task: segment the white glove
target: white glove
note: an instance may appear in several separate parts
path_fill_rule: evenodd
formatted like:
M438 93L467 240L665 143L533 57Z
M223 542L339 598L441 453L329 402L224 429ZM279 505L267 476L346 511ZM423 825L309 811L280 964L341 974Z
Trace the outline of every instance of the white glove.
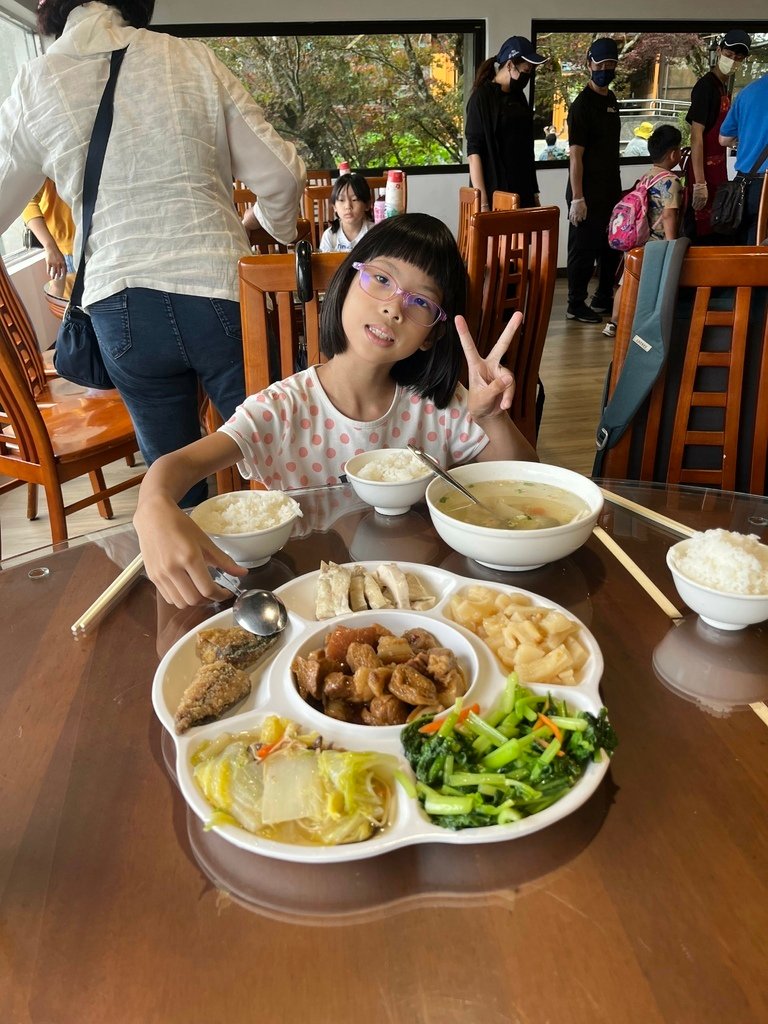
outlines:
M694 183L693 187L692 206L695 211L703 210L707 204L708 198L708 189L706 183Z
M585 199L583 198L575 198L571 200L569 211L569 220L572 225L576 226L587 218L587 208Z

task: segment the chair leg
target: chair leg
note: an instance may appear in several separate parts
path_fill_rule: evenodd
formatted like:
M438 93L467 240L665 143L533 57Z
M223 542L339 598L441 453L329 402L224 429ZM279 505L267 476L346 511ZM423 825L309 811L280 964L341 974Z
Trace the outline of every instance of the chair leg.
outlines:
M106 489L106 483L103 475L103 471L99 468L89 472L89 477L91 481L93 492L95 494ZM111 504L111 502L108 498L97 502L97 507L102 518L108 519L112 519L114 515Z
M130 468L135 467L136 463L134 453L125 458L126 466Z
M54 544L68 540L68 533L61 486L58 481L45 481L44 485L51 529L52 543Z
M38 486L34 483L28 483L27 502L27 519L31 521L36 520L38 515Z

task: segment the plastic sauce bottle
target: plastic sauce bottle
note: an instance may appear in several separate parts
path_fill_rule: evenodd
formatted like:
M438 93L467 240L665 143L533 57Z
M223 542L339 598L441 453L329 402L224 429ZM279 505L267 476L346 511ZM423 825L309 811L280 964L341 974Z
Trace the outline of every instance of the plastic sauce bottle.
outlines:
M385 197L386 217L392 217L404 213L404 174L402 170L396 169L390 169L387 173L387 182L385 192Z
M374 219L374 223L378 223L386 218L386 204L384 199L377 199L374 204L373 215Z
M348 161L341 161L338 165L338 170L340 175L346 174L350 173L350 165Z

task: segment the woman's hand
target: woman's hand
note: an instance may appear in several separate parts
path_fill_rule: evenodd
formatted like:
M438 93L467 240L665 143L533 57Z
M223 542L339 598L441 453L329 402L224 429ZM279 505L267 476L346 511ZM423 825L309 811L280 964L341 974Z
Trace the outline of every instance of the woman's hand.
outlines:
M139 539L147 575L167 602L180 608L207 602L223 600L231 597L230 592L214 583L208 571L209 564L233 575L244 576L248 572L217 547L203 530L172 501L156 496L138 506L134 519L134 523Z
M514 376L507 368L501 365L501 361L522 324L523 318L521 312L515 312L486 359L480 357L464 317L456 316L455 323L468 366L468 410L476 423L508 411L511 407L515 389Z

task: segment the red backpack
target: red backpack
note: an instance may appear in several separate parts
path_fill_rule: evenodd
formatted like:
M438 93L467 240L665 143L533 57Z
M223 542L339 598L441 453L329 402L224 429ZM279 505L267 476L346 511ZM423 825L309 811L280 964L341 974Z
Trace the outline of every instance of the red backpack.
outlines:
M608 241L611 248L624 252L636 247L645 245L650 238L651 230L648 218L648 190L665 177L672 176L672 172L663 172L651 178L643 177L635 185L615 206L610 217L608 229ZM656 228L661 219L652 227Z

